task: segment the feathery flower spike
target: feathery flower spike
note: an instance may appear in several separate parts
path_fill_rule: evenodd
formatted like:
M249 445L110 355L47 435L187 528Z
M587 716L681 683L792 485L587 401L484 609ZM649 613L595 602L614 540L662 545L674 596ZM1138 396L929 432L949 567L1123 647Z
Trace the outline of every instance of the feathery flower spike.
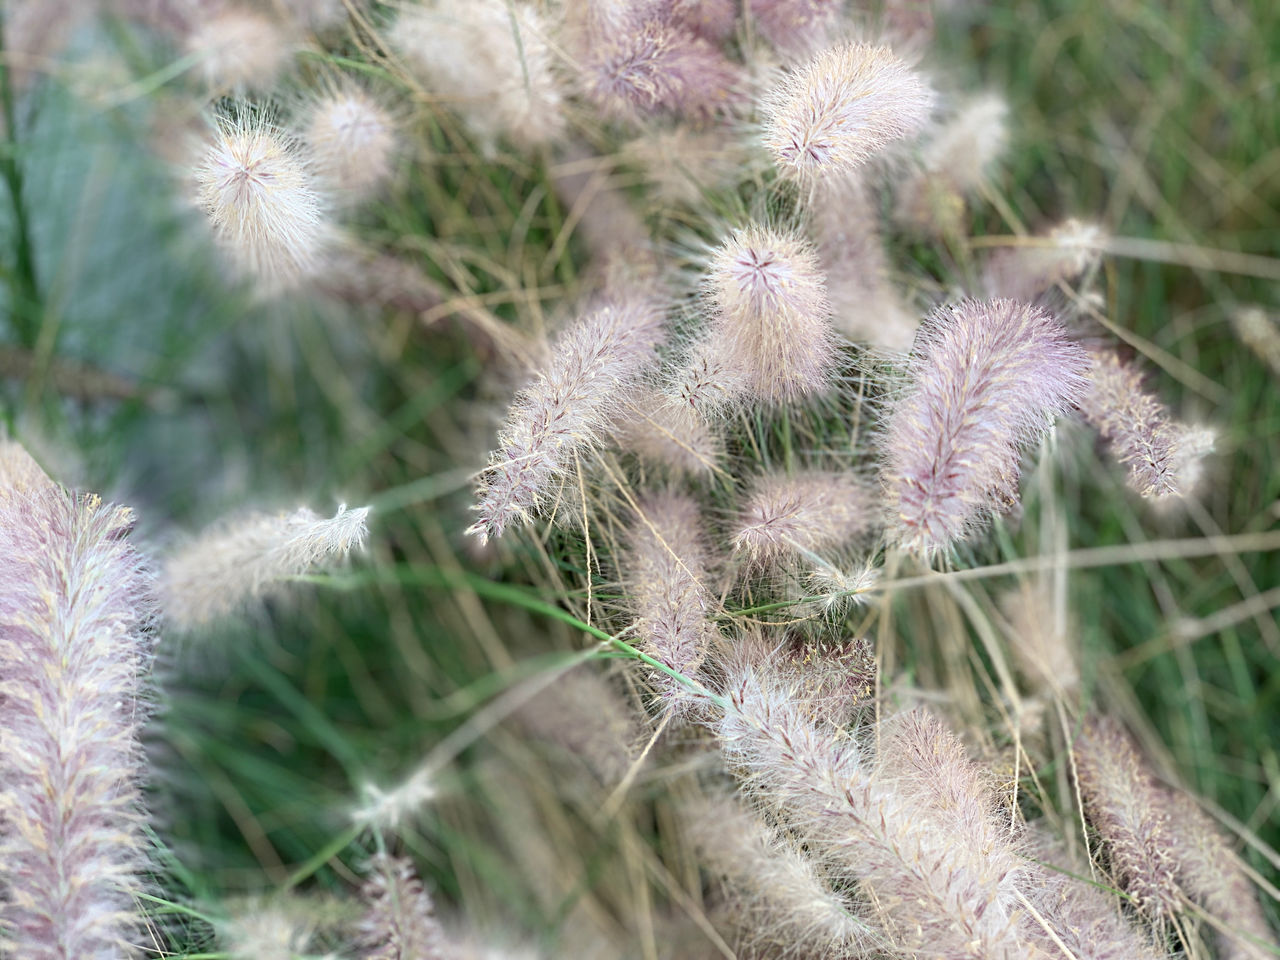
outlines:
M756 480L741 510L731 541L734 550L742 553L752 567L768 566L789 558L812 558L813 554L843 545L871 529L877 520L877 508L870 490L857 476L847 472L811 470L792 476L765 474Z
M431 91L449 100L487 148L503 135L522 148L536 147L554 141L564 131L563 96L555 69L555 55L548 41L548 27L538 9L529 3L500 0L469 0L453 3L435 0L419 6L405 7L390 30L389 38L411 69Z
M316 175L332 188L354 199L363 198L390 177L396 142L396 128L391 116L366 93L354 86L338 89L316 100L309 109L301 134L311 153Z
M715 46L659 11L647 11L642 7L626 16L620 29L590 32L582 79L585 95L611 118L637 120L663 112L694 118L704 118L727 108L733 102L739 78L737 69Z
M714 629L709 618L712 600L704 584L710 559L701 531L702 522L698 505L688 497L677 493L653 494L641 501L628 535L628 551L623 573L645 652L669 668L687 676L697 673ZM686 687L668 674L656 672L652 679L664 704L678 710L686 701Z
M240 271L258 280L269 290L287 289L317 271L332 236L310 169L292 142L282 132L259 120L221 121L195 172L196 201L209 218L217 242Z
M1080 402L1081 413L1108 443L1115 459L1129 468L1128 485L1144 497L1156 499L1184 494L1194 482L1199 459L1213 448L1213 432L1194 430L1174 421L1163 403L1144 389L1141 371L1110 348L1090 350L1092 387Z
M963 537L983 519L1017 502L1020 451L1047 430L1053 417L1066 411L1085 392L1088 361L1084 351L1070 340L1061 324L1041 309L1007 300L968 301L937 310L923 327L909 371L910 381L906 393L891 412L884 440L884 479L896 538L905 548L930 554Z
M139 729L146 715L140 687L148 668L153 598L149 573L126 538L134 522L131 510L104 504L96 495L76 496L52 484L15 443L0 441L0 888L0 953L26 960L105 960L133 956L140 933L132 908L142 859Z
M188 52L199 58L199 69L208 87L218 92L240 94L248 91L264 91L272 86L288 55L288 42L280 26L272 19L248 7L229 5L203 13L198 17L186 42Z
M836 356L829 300L815 250L808 242L793 234L753 225L736 231L716 252L706 283L706 293L713 309L708 331L683 377L696 376L700 366L712 376L700 379L712 391L725 384L730 394L739 390L764 405L793 403L826 388ZM700 405L690 396L690 406Z
M764 115L764 143L783 172L795 176L827 176L856 168L897 140L915 135L927 121L933 97L925 82L888 48L859 42L840 45L819 53L808 64L785 76L761 104Z
M573 467L575 454L588 452L597 446L612 414L626 400L656 360L656 350L662 338L662 310L652 301L636 298L607 303L567 328L554 345L549 365L533 384L517 395L489 466L482 472L477 508L481 518L468 530L483 542L500 536L510 524L528 522L558 480Z
M1178 909L1181 901L1177 883L1174 829L1161 792L1128 734L1113 720L1104 717L1089 719L1076 746L1077 774L1086 812L1103 841L1118 880L1133 897L1139 910L1151 916L1168 916Z
M185 633L232 614L292 577L305 573L331 558L341 558L362 544L367 532L366 521L370 508L348 509L342 504L333 518L323 518L304 507L291 513L257 514L216 525L170 555L163 566L161 592L166 623Z
M451 955L444 932L435 916L433 902L409 860L380 854L372 860L362 892L367 909L359 928L363 960L445 960Z

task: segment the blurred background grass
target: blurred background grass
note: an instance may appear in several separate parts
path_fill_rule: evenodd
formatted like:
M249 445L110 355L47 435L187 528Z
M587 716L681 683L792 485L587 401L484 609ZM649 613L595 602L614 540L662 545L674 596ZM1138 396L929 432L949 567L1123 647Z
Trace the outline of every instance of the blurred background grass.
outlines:
M225 287L198 223L170 194L171 172L152 146L180 107L127 83L165 69L172 57L115 28L79 31L67 58L16 96L6 179L21 178L23 226L7 192L0 210L5 288L0 377L5 422L62 479L136 505L143 535L160 545L237 507L374 503L371 545L354 588L305 587L258 618L161 652L162 716L149 745L158 770L152 792L162 888L206 902L291 882L314 891L348 889L369 838L353 839L348 813L365 783L393 783L512 679L582 646L579 632L540 613L479 595L463 571L546 588L561 581L545 550L517 541L483 552L464 542L471 471L480 467L513 374L476 316L533 331L547 326L575 289L587 252L567 228L546 161L480 154L442 108L422 103L393 191L359 214L358 232L371 244L417 264L453 297L427 321L392 310L354 312L305 297L269 304ZM1230 321L1241 304L1261 303L1275 315L1280 239L1280 13L1268 2L1085 2L970 5L940 17L931 64L943 89L997 91L1009 99L1011 139L990 199L971 213L974 237L1038 230L1069 216L1101 220L1116 237L1162 240L1161 257L1108 257L1101 277L1107 315L1148 359L1154 387L1181 417L1217 428L1220 442L1197 501L1166 517L1127 494L1121 474L1068 434L1058 494L1073 548L1274 529L1280 517L1280 398L1273 371L1237 339ZM1268 605L1195 637L1179 625L1215 615L1280 584L1280 556L1245 553L1073 572L1072 609L1097 682L1141 724L1157 760L1271 848L1280 847L1280 628ZM550 904L511 870L501 843L485 837L500 803L486 758L493 753L518 772L519 750L496 733L484 754L470 747L440 785L444 796L403 839L445 901L462 900L477 922L505 923L555 945L574 898ZM581 897L602 882L635 840L614 829L579 831L584 874L569 886ZM972 250L959 245L919 267L897 262L920 285L954 289L972 263ZM1029 552L1037 524L1026 522L978 556L986 561ZM1270 266L1241 273L1232 251L1272 258ZM913 670L911 623L901 625L900 665ZM1254 848L1250 864L1277 883L1276 865ZM189 937L194 951L207 933L190 917ZM1026 517L1039 519L1044 504L1032 493ZM334 69L316 57L302 71Z

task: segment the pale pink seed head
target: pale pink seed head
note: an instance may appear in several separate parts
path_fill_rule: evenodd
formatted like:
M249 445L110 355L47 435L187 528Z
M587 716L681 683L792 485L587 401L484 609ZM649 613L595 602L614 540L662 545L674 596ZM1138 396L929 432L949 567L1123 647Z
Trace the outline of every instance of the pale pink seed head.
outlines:
M926 83L888 48L857 41L824 50L805 65L783 77L761 104L764 115L764 143L785 175L804 178L827 176L856 168L893 143L916 134L928 119L933 97Z
M781 52L792 55L812 53L830 37L837 26L845 0L748 0L748 7L754 28Z
M791 403L821 391L828 385L836 354L826 284L813 246L796 234L753 225L735 232L715 253L705 287L713 311L705 347L715 361L741 379L748 395L765 404Z
M674 114L698 120L726 110L735 102L740 81L738 69L713 45L665 16L629 19L626 28L592 38L582 77L585 95L610 118L636 121L660 113Z
M337 193L356 199L364 198L390 177L397 142L396 125L391 115L368 94L355 86L331 92L311 105L302 136L310 151L316 174Z
M1017 502L1021 452L1086 392L1088 363L1084 350L1070 340L1062 324L1043 310L1009 300L967 301L937 310L923 327L910 363L907 389L891 410L884 437L883 477L895 540L908 549L928 555L964 537L988 516L1005 511Z
M288 38L276 21L250 8L231 5L214 11L197 20L187 39L187 51L199 59L198 68L206 84L213 90L234 93L270 90L290 53Z
M279 130L261 121L223 121L215 132L194 172L197 205L207 214L216 241L239 272L256 280L267 289L284 291L317 272L333 235L309 166L290 139Z
M868 485L856 475L848 472L811 470L792 475L764 474L756 480L740 511L731 539L733 550L743 556L751 567L771 566L786 560L816 560L815 555L844 545L874 528L879 517L879 508Z

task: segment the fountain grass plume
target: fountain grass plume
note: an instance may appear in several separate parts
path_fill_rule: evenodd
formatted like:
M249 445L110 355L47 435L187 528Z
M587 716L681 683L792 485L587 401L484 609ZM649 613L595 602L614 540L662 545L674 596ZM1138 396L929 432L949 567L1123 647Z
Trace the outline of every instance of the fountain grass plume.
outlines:
M397 125L391 114L368 93L355 84L349 83L335 86L309 103L300 129L301 137L309 149L316 176L329 187L330 192L349 201L364 199L390 177L397 144Z
M580 84L587 99L612 119L636 121L662 113L702 120L729 109L738 99L739 69L711 43L688 28L661 5L633 4L623 17L620 28L588 30Z
M634 295L607 302L567 328L553 345L551 359L534 383L517 395L488 467L481 474L477 507L479 518L467 531L483 541L498 537L513 523L528 523L559 479L575 467L576 459L599 446L613 416L637 389L643 376L656 364L656 350L663 337L663 309L653 300Z
M1088 719L1076 746L1076 764L1079 786L1087 813L1107 851L1113 871L1140 911L1156 918L1172 916L1182 902L1176 879L1175 831L1161 792L1129 736L1117 722L1104 716Z
M734 232L715 252L704 287L711 311L708 331L694 352L688 374L699 378L709 392L740 393L758 404L771 405L793 403L828 388L837 355L825 282L813 245L794 233L753 224ZM699 375L699 363L706 369Z
M180 632L193 632L241 610L297 575L301 575L332 559L340 559L361 546L367 533L368 507L351 509L342 504L333 518L323 518L304 507L289 513L255 514L218 523L169 555L163 565L160 591L167 625Z
M880 510L873 493L866 483L852 472L807 470L791 476L775 473L765 474L757 478L741 508L731 539L733 550L744 557L751 569L772 566L788 558L801 559L841 546L873 529L879 520Z
M879 939L873 927L859 915L866 908L835 892L800 846L768 825L762 818L728 796L709 796L690 803L681 810L688 833L705 866L726 884L726 900L748 949L777 948L789 953L842 960L858 960Z
M454 954L436 917L432 900L418 877L411 861L382 853L371 859L362 893L367 908L358 928L363 960L446 960Z
M1091 351L1091 388L1080 403L1081 413L1108 443L1112 454L1119 463L1128 466L1128 485L1144 497L1156 499L1178 495L1184 492L1182 481L1188 464L1182 448L1187 437L1183 426L1174 422L1164 404L1144 388L1142 373L1136 366L1125 360L1113 349L1099 348ZM1191 460L1197 452L1192 435Z
M921 816L947 800L941 791L923 801L918 790L899 791L891 780L880 779L867 749L834 724L813 721L770 671L740 657L725 663L725 709L713 725L727 760L742 776L748 789L766 808L782 814L814 856L838 877L860 881L878 912L880 929L900 949L938 955L1024 960L1041 955L1019 932L1019 918L1009 907L1020 873L992 869L993 850L982 848L975 839L949 827L946 818Z
M51 483L15 444L0 441L0 889L0 953L25 960L102 960L135 956L141 932L132 897L140 889L143 865L142 760L138 734L147 714L142 688L151 655L153 604L152 575L126 538L135 521L129 509L105 504L95 495L73 495Z
M193 174L196 204L206 213L216 241L239 273L256 280L263 289L274 292L288 290L316 273L335 235L309 163L289 136L262 118L245 111L236 119L220 118Z
M706 584L711 557L702 530L701 510L695 500L680 493L655 493L642 498L627 534L628 547L622 571L630 608L636 618L636 631L644 651L667 667L688 677L698 673L715 630L710 618L712 598ZM689 704L688 688L667 673L655 672L651 678L664 708L679 712Z
M888 48L863 42L841 44L823 51L803 66L786 75L760 104L764 117L764 143L784 175L801 178L821 178L854 170L895 142L917 134L928 119L934 97L925 82Z
M539 8L529 3L503 0L468 0L460 3L432 0L421 5L404 6L387 34L391 44L400 53L411 72L433 93L445 99L455 108L486 149L492 149L500 137L507 137L517 146L529 150L557 141L565 130L564 95L557 67L557 55L551 41L551 26Z
M921 330L909 368L909 385L891 410L883 439L883 474L893 536L904 548L929 555L968 535L987 516L1006 510L1017 502L1020 452L1048 429L1054 417L1064 412L1085 393L1088 362L1084 351L1069 339L1063 325L1041 309L1008 300L966 301L936 311Z

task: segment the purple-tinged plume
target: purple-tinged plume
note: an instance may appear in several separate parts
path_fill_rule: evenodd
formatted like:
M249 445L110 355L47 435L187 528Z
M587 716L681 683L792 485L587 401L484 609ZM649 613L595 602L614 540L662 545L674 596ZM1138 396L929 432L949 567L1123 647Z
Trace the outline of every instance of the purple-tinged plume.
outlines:
M689 833L703 863L724 881L733 912L746 945L784 944L787 951L800 955L852 960L867 956L867 948L877 937L871 925L859 917L859 907L835 891L800 847L767 824L763 819L728 796L706 797L682 810Z
M96 495L76 496L52 484L16 444L0 442L0 889L0 953L25 960L114 960L135 955L139 932L133 908L141 857L139 728L146 715L140 688L148 668L152 603L151 579L137 553L125 540L134 520L131 510L104 504Z
M879 913L883 930L909 954L1022 960L1039 955L1020 933L1015 893L1024 871L996 869L1006 861L1012 863L1008 834L994 831L995 848L953 826L939 812L949 795L898 789L893 780L879 777L864 748L833 723L815 722L770 671L745 661L732 661L725 668L726 707L715 727L727 760L740 772L763 805L782 814L810 851L839 878L859 881Z
M663 335L663 311L655 302L638 297L606 303L568 328L554 344L549 364L536 381L517 396L490 463L480 477L478 519L468 530L483 542L500 536L509 524L529 522L558 480L574 468L576 456L595 449L615 412L634 393L642 376L656 363L656 351Z
M933 96L925 82L888 48L859 42L840 45L822 52L804 66L783 78L761 104L764 114L764 143L783 172L797 177L826 176L856 168L894 142L918 133L928 118Z
M1076 746L1076 768L1085 810L1103 842L1114 873L1141 912L1156 917L1171 915L1182 902L1176 880L1175 832L1161 790L1146 767L1129 735L1112 719L1103 717L1089 719Z
M1238 856L1217 826L1191 797L1180 791L1162 790L1163 806L1168 815L1171 848L1180 887L1216 921L1213 925L1222 960L1262 960L1275 957L1280 946L1266 921L1255 890L1242 867Z
M748 0L748 7L754 28L781 52L788 54L803 54L812 52L827 39L835 25L844 4L842 0Z
M361 944L364 949L360 956L363 960L446 960L453 955L444 932L434 914L434 905L409 860L380 853L370 864L369 875L361 891L367 908L359 929Z
M1044 433L1056 415L1064 412L1085 392L1088 361L1084 351L1070 340L1061 324L1043 310L1008 300L968 301L937 310L922 329L911 364L907 391L891 412L884 441L884 478L896 539L906 548L928 554L944 548L964 536L984 518L1017 503L1020 451Z
M663 113L702 119L727 109L735 101L740 71L715 47L658 7L638 3L622 19L621 28L588 30L582 80L586 97L612 118L634 120Z
M628 536L628 549L622 573L644 651L672 670L687 676L697 673L714 631L709 616L713 604L706 584L709 556L702 532L701 512L696 502L681 493L653 494L640 502ZM671 675L656 671L653 680L664 705L677 709L684 707L686 688Z
M1142 372L1112 349L1092 350L1092 387L1079 403L1083 416L1109 443L1112 454L1120 463L1128 466L1130 486L1144 497L1161 498L1182 494L1187 465L1197 460L1196 436L1172 419L1164 403L1144 389ZM1186 457L1188 439L1192 456Z
M811 558L813 554L838 547L869 531L880 517L874 495L863 480L849 472L811 470L794 475L766 474L757 479L740 512L731 540L734 550L741 553L753 567L773 565L787 558Z
M705 286L712 310L708 334L696 349L687 374L703 381L708 392L727 385L726 395L741 392L757 402L769 405L791 403L821 391L828 385L836 354L829 299L814 248L797 235L753 225L735 232L716 252ZM699 406L690 396L690 406ZM688 386L686 375L681 390Z

